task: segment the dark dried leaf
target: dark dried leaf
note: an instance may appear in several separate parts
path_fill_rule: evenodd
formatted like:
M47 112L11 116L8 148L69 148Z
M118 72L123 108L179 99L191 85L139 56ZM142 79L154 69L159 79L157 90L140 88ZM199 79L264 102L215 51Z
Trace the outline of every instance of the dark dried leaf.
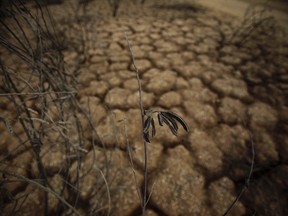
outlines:
M152 117L151 121L152 131L152 137L154 137L156 133L155 122L154 124L154 120Z
M167 119L167 120L171 122L171 123L177 132L178 130L178 126L176 121L169 115L165 112L161 112L162 116Z
M144 133L148 132L150 126L151 120L151 116L150 116L145 120L144 125Z
M166 119L163 115L162 118L163 116L163 121L169 128L174 135L177 136L177 131L170 122L170 121L167 120L167 117Z
M164 113L166 114L172 118L178 121L182 126L186 132L189 132L189 127L188 125L181 117L174 113L170 111L168 111Z
M163 118L160 111L159 113L158 111L158 116L157 114L159 125L162 126L163 126Z
M145 132L143 133L144 139L145 141L149 143L150 143L149 136L149 132Z

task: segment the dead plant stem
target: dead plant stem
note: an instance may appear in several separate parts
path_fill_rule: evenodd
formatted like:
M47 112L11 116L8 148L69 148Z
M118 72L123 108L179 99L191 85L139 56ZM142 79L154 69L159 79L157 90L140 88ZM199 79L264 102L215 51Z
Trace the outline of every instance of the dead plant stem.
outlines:
M127 34L125 32L125 38L127 42L131 56L131 58L132 64L136 72L136 76L138 83L139 101L139 106L141 115L142 127L142 132L144 129L144 112L142 100L142 91L141 82L139 74L139 71L135 63L135 59L132 50ZM145 216L146 207L147 203L147 184L148 178L147 163L148 165L147 156L147 144L143 137L144 153L144 184L142 202L142 216Z
M0 169L0 173L10 176L14 177L22 181L27 182L30 184L34 185L42 189L46 192L51 194L57 198L59 200L65 205L73 211L76 215L80 215L76 209L70 204L61 196L57 193L48 187L42 184L44 183L40 182L43 180L41 179L35 180L27 178L24 176L14 173L7 172L6 170Z
M251 146L251 163L248 176L247 177L245 183L242 188L241 190L230 206L228 208L224 214L222 215L224 216L228 215L234 207L239 200L243 194L248 188L249 187L253 172L254 168L255 160L255 151L253 138L253 134L249 131L250 140Z
M78 92L74 91L58 91L60 92L56 91L48 91L46 92L30 92L24 93L26 92L21 92L5 93L0 93L0 96L12 96L27 95L45 95L54 93L55 94L75 94Z

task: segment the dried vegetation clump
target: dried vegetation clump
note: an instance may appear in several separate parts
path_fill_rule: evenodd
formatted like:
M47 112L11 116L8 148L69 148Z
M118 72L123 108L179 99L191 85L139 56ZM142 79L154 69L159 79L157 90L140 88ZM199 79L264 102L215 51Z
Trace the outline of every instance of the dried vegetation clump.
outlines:
M79 216L79 203L81 199L81 178L80 171L82 167L82 159L89 151L98 145L101 153L102 145L96 134L94 126L91 120L89 111L82 108L77 98L78 84L74 71L70 71L65 61L63 53L66 45L62 42L69 40L64 36L59 34L58 21L54 19L47 7L39 5L37 1L25 4L21 1L11 1L5 10L1 10L1 30L0 43L1 51L0 68L1 84L0 88L1 106L1 132L2 136L0 168L1 176L1 212L5 215L25 215L34 212L41 215L61 214L68 210ZM106 177L108 170L103 162L103 166L99 165L97 175L99 183L94 185L95 189L102 191L103 196L109 197L108 189L105 185ZM108 200L95 208L95 212L100 208L105 211L110 208ZM75 165L74 178L71 178L70 166ZM86 51L81 47L82 52Z

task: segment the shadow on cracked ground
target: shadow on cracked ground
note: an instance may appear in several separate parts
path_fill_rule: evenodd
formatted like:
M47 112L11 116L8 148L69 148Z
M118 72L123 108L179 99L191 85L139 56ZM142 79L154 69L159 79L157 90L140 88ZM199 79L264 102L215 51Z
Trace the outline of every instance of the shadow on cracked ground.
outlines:
M76 93L74 101L66 101L67 97L59 96L56 104L54 95L47 99L47 109L41 109L41 98L24 98L32 119L38 119L42 116L48 126L42 135L43 139L39 155L47 177L47 187L59 194L82 215L140 215L141 211L134 176L138 179L138 188L143 184L143 144L141 140L141 122L138 105L138 87L124 34L128 35L140 74L142 84L143 104L145 109L153 108L172 111L180 115L190 125L190 134L180 130L177 137L172 136L168 128L157 126L157 133L148 146L148 192L151 196L147 209L147 215L223 215L245 185L249 186L231 211L229 215L287 215L288 133L288 110L287 106L288 76L288 46L285 36L274 20L263 14L252 20L250 16L240 19L207 9L194 4L158 1L157 4L149 1L142 5L135 1L122 1L116 18L111 17L111 9L106 1L90 1L82 12L66 2L48 7L55 18L57 35L65 38L61 52L64 56L65 72L76 77L77 85L68 79ZM71 209L51 193L47 196L39 185L8 175L14 173L32 180L40 178L38 161L34 158L37 152L27 141L27 136L22 129L10 96L6 96L8 86L3 82L1 86L1 144L1 160L0 169L3 174L1 181L1 211L5 216L12 212L19 215L40 215L44 212L57 215L72 215ZM41 88L24 74L31 69L7 51L2 42L1 51L1 60L10 74L18 74L17 82L26 84L22 91ZM255 165L248 185L247 180L251 164L253 142L255 153ZM127 154L127 139L130 144L134 160L134 174ZM55 79L56 84L43 85L48 89L59 90L63 81ZM1 79L5 81L7 76L2 67ZM96 133L88 133L93 123ZM79 122L83 125L79 131L75 129ZM13 135L9 133L9 125L14 131ZM82 113L89 115L90 123ZM82 136L74 137L80 130ZM63 113L59 115L59 106ZM11 22L11 17L4 20ZM68 123L62 127L63 122Z

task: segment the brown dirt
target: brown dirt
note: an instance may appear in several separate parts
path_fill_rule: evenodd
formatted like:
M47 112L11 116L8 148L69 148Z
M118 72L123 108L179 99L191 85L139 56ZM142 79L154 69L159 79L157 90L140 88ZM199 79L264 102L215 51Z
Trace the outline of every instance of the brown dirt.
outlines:
M276 32L272 35L268 25L262 26L264 33L257 29L245 38L246 26L241 26L241 19L194 4L186 4L174 3L158 4L148 1L143 7L134 1L124 1L116 18L111 17L111 11L107 4L93 0L87 9L88 18L96 20L87 33L87 43L92 41L85 53L69 48L63 53L68 69L74 71L80 71L78 93L79 100L83 107L91 112L91 119L94 123L101 142L105 144L105 152L100 144L94 150L90 145L85 148L90 151L83 156L82 172L77 173L77 163L71 164L69 181L74 182L79 173L79 200L80 204L77 208L81 215L88 215L110 204L112 215L140 215L140 207L133 174L126 151L127 137L131 146L135 165L135 174L138 178L138 186L142 185L143 151L141 136L141 122L138 107L138 88L124 35L127 34L139 69L142 82L143 104L146 110L151 108L169 110L179 114L189 124L191 131L187 135L181 128L177 137L173 136L168 128L156 126L157 133L148 146L149 193L151 197L148 207L148 215L222 215L237 196L246 182L251 162L251 145L253 141L256 153L255 168L249 185L229 215L287 215L288 161L288 107L287 99L288 93L288 44ZM37 215L43 208L43 191L33 186L18 182L8 184L2 189L23 203L18 215ZM10 157L0 167L22 175L36 177L37 169L29 148L21 147L23 151ZM44 145L43 162L51 177L50 182L55 191L59 190L58 183L61 179L59 174L64 165L61 146L56 147L50 152L50 143ZM8 133L6 128L1 124L1 158L15 150L12 146L17 146L18 140ZM109 179L111 200L107 200L107 194L97 186L105 183L97 178L107 156L112 175ZM58 19L63 18L64 6L49 6ZM76 36L79 32L76 28L66 32L72 41L79 42ZM3 206L4 215L13 209L13 198ZM50 197L51 214L56 211L57 200ZM9 113L7 102L3 100L1 104L1 112ZM67 191L64 195L65 200L74 195ZM60 215L69 215L68 209ZM88 130L88 124L82 130Z

